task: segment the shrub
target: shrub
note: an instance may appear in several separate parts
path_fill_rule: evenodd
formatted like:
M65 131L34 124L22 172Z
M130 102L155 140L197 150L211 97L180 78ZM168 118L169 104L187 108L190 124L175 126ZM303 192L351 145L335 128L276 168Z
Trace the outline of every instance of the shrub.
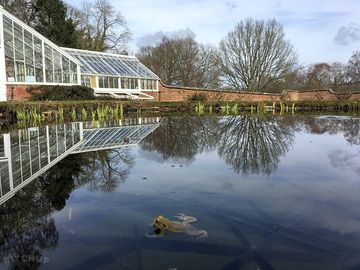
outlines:
M69 100L95 100L94 89L87 87L78 85L72 86L62 86L56 85L58 86L48 86L32 88L28 88L28 91L31 95L31 100L39 101L48 100L62 100L60 101Z
M207 100L207 96L206 93L196 93L192 95L187 99L190 101L203 101L203 102Z

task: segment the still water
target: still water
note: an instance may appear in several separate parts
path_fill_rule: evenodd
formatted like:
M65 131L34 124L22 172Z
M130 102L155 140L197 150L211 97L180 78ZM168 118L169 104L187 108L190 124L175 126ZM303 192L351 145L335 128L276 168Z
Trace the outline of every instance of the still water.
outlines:
M170 269L174 270L191 269L360 269L360 118L345 116L230 116L226 117L182 117L129 119L121 121L63 124L11 131L0 136L0 269ZM157 236L151 222L160 215L178 223L181 232L165 230ZM182 222L176 217L179 213L196 218Z

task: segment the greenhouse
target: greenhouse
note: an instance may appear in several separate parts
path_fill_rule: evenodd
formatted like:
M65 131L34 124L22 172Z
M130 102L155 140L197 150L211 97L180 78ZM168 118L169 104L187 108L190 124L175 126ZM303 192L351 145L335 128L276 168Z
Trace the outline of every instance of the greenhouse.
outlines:
M103 95L121 98L140 99L138 98L153 99L149 92L158 92L158 77L142 64L134 56L130 56L73 49L67 48L61 48L24 23L0 6L0 100L26 99L30 96L27 92L28 87L59 85L69 86L82 84L93 88L96 95Z
M31 86L50 85L75 85L80 83L80 66L78 60L73 57L30 27L2 8L0 6L0 44L1 48L0 53L0 68L1 72L0 77L0 100L8 100L14 98L14 92L25 91L27 87Z
M92 87L98 95L104 94L116 97L126 96L131 98L135 98L139 97L152 99L152 96L146 94L146 92L153 92L158 90L158 82L159 78L145 66L136 58L132 56L114 54L90 51L66 48L62 49L77 59L81 64L81 81L82 85Z

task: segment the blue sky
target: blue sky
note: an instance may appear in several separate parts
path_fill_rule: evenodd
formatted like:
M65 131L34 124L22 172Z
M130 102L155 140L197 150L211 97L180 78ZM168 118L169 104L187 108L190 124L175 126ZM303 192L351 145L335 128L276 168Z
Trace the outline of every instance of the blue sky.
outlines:
M249 1L237 0L154 0L150 1L142 0L109 0L113 5L126 19L133 34L133 39L130 50L135 51L139 45L153 44L165 35L190 35L195 37L197 41L216 45L229 31L233 30L237 22L249 17L256 19L265 19L275 18L283 24L286 34L298 53L300 64L307 64L317 62L331 62L335 61L346 62L355 50L360 50L360 0L274 0L253 0ZM67 3L79 6L82 0L66 0Z

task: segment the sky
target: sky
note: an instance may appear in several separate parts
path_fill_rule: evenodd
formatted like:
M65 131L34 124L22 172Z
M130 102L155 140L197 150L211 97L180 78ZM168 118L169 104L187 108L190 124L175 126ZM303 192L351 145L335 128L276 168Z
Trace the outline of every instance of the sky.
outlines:
M297 52L300 64L306 65L313 63L326 62L331 63L336 61L347 62L353 52L360 49L360 0L246 0L125 0L109 0L114 7L124 16L133 35L133 39L130 45L130 51L135 52L142 45L153 45L164 36L193 36L198 42L212 44L217 46L227 33L233 30L236 24L240 21L250 17L256 19L265 20L274 18L283 24L286 37L292 44ZM79 7L83 0L64 0L68 3Z

